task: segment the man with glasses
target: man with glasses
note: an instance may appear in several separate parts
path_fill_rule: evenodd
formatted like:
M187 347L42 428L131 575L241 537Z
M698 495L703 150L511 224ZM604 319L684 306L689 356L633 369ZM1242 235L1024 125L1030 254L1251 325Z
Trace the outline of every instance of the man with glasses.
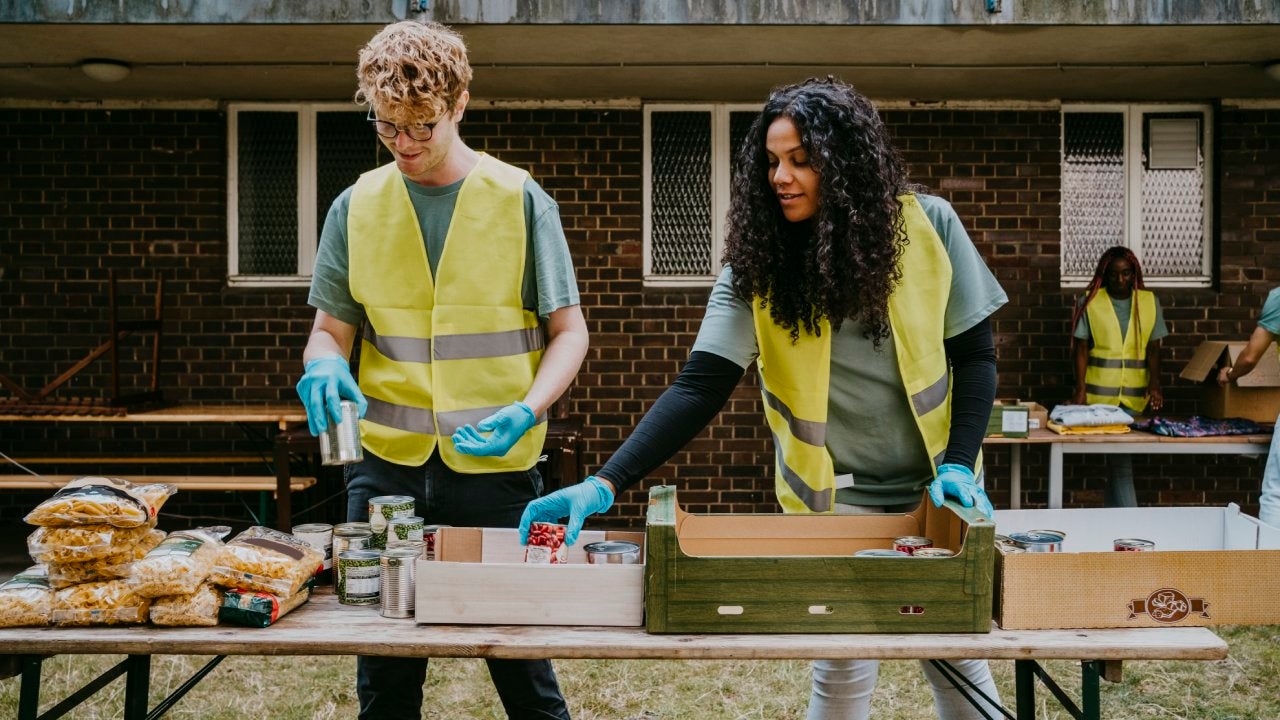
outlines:
M394 161L367 173L333 202L323 229L309 300L318 311L304 355L305 373L297 386L314 435L338 420L341 399L359 404L365 460L345 467L349 521L368 521L370 497L408 494L427 524L515 528L525 504L540 495L544 485L535 467L546 433L546 412L576 375L587 350L587 335L568 249L555 203L525 172L470 148L458 135L472 75L462 37L440 24L405 21L384 27L359 53L357 102L368 104L371 127ZM361 719L420 718L427 660L360 656L356 669ZM522 718L569 718L550 661L488 660L489 671L508 716ZM363 329L358 383L347 365L359 327Z

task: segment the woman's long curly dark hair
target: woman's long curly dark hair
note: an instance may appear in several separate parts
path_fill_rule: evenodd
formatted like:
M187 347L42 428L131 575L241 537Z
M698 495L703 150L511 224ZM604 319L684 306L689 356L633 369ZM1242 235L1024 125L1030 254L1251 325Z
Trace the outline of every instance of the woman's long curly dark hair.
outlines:
M774 89L740 149L732 186L724 262L732 267L734 292L747 302L759 301L779 326L789 329L794 342L801 330L818 335L823 317L837 330L846 318L860 319L877 348L889 334L888 297L902 276L898 264L906 239L897 195L915 189L907 181L905 167L872 103L847 84L828 76ZM784 217L776 191L770 184L766 137L770 124L784 116L794 124L813 169L819 174L819 208L808 221L793 224Z

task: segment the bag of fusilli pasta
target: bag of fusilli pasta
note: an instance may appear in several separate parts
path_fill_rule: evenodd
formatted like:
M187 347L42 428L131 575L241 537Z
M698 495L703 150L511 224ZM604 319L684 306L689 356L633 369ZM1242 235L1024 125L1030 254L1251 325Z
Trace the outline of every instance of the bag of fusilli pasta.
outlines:
M91 524L104 524L125 528L141 526L153 520L164 503L177 489L175 485L162 483L139 485L117 478L90 476L72 480L50 498L41 503L23 519L30 524L55 527Z

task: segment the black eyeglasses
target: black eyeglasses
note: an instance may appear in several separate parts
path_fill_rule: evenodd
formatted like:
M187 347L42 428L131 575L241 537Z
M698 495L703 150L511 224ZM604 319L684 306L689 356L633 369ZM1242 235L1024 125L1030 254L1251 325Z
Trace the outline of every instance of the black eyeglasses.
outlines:
M405 127L398 126L393 123L377 119L370 108L366 118L379 136L390 139L396 138L401 131L413 140L420 142L425 142L431 139L436 123L432 123Z

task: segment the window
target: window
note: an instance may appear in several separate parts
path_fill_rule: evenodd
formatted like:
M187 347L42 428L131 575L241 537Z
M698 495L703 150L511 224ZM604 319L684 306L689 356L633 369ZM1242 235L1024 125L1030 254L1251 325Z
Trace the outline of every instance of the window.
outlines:
M724 222L728 208L733 157L758 113L760 106L714 105L654 105L644 107L644 278L647 286L710 286L719 272L724 239Z
M366 121L366 110L349 104L235 104L228 107L228 200L229 284L245 286L308 286L321 230L332 200L366 171L378 166L380 144Z
M1091 279L1099 256L1108 246L1125 245L1140 259L1146 283L1161 286L1205 287L1211 284L1213 246L1211 220L1212 137L1211 110L1207 105L1067 105L1062 111L1061 277L1064 287L1085 284Z

